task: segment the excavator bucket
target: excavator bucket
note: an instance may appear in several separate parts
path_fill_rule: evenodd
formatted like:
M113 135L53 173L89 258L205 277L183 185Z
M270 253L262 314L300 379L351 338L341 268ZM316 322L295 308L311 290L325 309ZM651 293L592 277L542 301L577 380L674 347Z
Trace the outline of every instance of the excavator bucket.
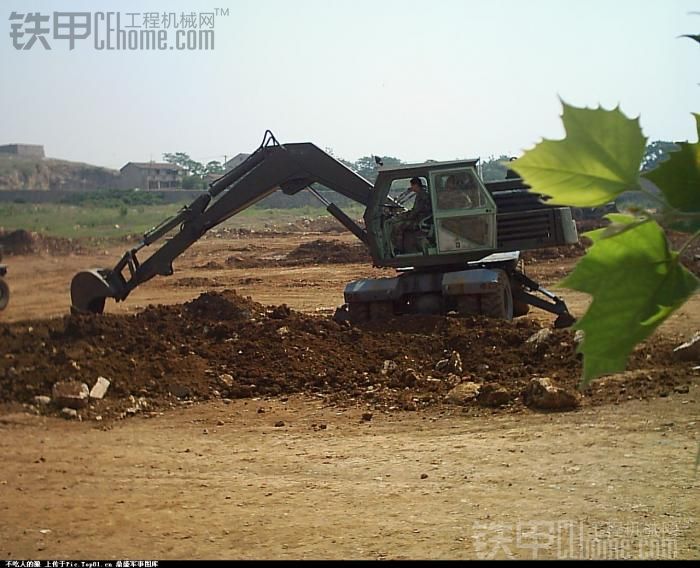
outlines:
M98 314L103 313L106 297L116 297L115 291L107 280L108 270L98 269L92 269L77 273L73 278L71 282L71 309L72 313L94 313Z

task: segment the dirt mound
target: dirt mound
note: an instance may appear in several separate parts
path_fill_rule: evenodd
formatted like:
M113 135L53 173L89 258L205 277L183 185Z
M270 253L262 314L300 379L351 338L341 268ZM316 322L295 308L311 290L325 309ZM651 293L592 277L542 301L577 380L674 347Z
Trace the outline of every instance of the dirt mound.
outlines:
M347 233L347 228L342 225L339 221L330 215L314 218L305 218L290 224L284 228L290 232L307 232L330 233ZM354 220L359 226L364 227L364 219L356 219Z
M9 232L0 231L0 247L2 247L2 253L9 255L17 255L30 254L34 252L35 242L32 234L24 230L17 230Z
M522 396L532 376L549 376L564 388L575 388L582 370L571 331L554 331L546 342L535 348L525 341L540 328L536 322L527 319L511 322L466 318L404 316L388 325L357 328L327 318L305 315L283 306L265 307L230 291L219 293L205 293L188 304L149 307L137 315L69 316L59 319L0 325L0 342L4 348L0 364L0 402L32 403L36 395L49 395L56 381L79 380L91 387L100 375L112 381L106 397L80 412L86 417L110 417L177 404L179 399L237 398L279 395L302 392L341 404L366 403L378 409L415 409L444 401L448 392L461 381L498 384L508 390L511 409L523 409ZM589 403L613 402L671 392L674 386L691 381L686 370L672 361L671 346L656 338L654 348L642 347L633 356L632 369L646 369L625 382L596 383L584 399ZM459 367L454 365L453 351L460 355Z
M76 241L66 238L45 236L35 232L31 232L21 229L10 231L5 231L0 229L0 246L4 254L9 256L16 255L23 255L43 253L54 255L64 255L84 252L84 246Z
M349 244L336 240L327 241L323 240L314 240L314 241L303 243L287 255L287 260L299 262L306 262L317 264L356 263L371 263L371 257L365 245L358 243Z
M285 255L258 256L251 254L236 254L228 257L225 261L225 266L239 268L256 268L272 266L299 266L317 264L365 263L371 265L372 259L365 245L358 243L347 243L337 240L328 240L318 239L301 244ZM219 264L205 263L197 268L224 268ZM250 252L239 248L240 253Z

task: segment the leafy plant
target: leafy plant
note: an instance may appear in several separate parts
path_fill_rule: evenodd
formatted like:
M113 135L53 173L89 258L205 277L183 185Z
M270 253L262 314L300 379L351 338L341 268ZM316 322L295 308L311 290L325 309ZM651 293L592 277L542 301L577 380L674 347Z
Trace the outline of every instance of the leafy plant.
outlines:
M700 280L683 266L680 260L682 251L700 236L700 144L685 142L675 145L665 161L649 171L642 171L646 142L637 119L629 119L617 108L612 110L576 108L563 102L564 140L544 140L509 165L537 192L551 197L551 203L583 207L601 206L614 200L624 192L641 192L654 207L633 209L630 215L609 215L610 226L587 234L594 244L561 285L592 295L592 302L586 313L574 326L585 333L578 350L584 355L583 386L600 375L622 371L634 346L651 335L656 328L700 288ZM662 226L693 232L680 251L672 251ZM694 114L699 135L700 131L700 114Z

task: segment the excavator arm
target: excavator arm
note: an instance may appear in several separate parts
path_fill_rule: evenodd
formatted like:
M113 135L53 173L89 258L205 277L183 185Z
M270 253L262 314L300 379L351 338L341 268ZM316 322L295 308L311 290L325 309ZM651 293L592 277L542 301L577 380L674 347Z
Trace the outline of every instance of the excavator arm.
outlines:
M279 189L290 196L307 188L323 201L328 211L363 242L367 242L366 232L336 206L315 191L312 186L317 182L367 207L373 187L369 182L311 143L279 144L268 130L260 147L243 162L211 184L208 192L198 197L177 214L146 233L139 245L126 252L113 269L94 269L81 272L74 277L71 284L72 311L80 313L102 313L108 296L122 302L134 288L158 275L172 275L172 262L208 231ZM142 261L138 258L138 253L180 227L178 231L146 259Z

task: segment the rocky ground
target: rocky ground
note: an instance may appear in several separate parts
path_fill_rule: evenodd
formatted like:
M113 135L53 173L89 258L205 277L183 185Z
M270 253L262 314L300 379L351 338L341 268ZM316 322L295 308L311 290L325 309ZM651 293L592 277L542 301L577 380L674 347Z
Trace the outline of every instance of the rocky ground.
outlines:
M155 411L187 401L277 396L303 392L333 403L366 405L371 410L414 410L437 404L458 404L466 407L495 407L518 411L530 403L531 380L545 377L572 396L562 406L570 409L582 404L607 404L686 391L691 380L688 363L673 357L674 345L661 339L638 349L631 360L630 373L624 378L600 382L576 394L581 372L576 339L570 330L550 330L527 318L509 322L473 318L408 316L389 324L356 326L336 323L330 317L302 314L283 305L266 307L231 291L205 293L186 304L148 307L136 315L77 316L0 325L3 353L0 363L0 401L24 403L37 412L50 413L63 409L41 397L51 397L56 383L83 383L85 392L102 376L110 382L108 395L84 407L81 401L73 403L81 418L111 419L142 411Z

